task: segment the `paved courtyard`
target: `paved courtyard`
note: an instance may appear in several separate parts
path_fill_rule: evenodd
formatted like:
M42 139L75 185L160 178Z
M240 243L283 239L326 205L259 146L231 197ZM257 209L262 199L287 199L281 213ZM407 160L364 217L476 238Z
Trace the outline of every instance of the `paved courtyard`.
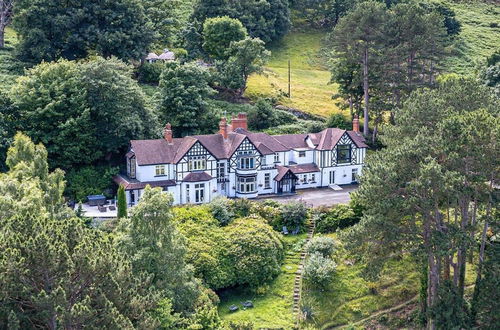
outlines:
M262 197L258 199L271 199L279 202L286 203L292 201L300 200L306 203L315 207L320 206L330 206L338 204L344 204L350 202L350 193L356 190L358 186L356 185L350 185L346 186L342 186L342 190L336 191L330 188L319 188L313 189L297 190L297 194L281 196L274 195L267 197Z

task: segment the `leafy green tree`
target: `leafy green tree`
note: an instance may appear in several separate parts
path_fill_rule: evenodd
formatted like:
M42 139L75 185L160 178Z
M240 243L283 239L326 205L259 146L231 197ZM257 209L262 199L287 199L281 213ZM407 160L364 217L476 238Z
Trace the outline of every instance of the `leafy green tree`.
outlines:
M344 115L340 113L335 113L337 114L332 114L328 119L327 123L327 127L333 128L337 128L345 130L351 130L352 126L351 122L346 119Z
M231 18L227 16L221 16L223 17L208 18L203 25L203 47L210 56L215 59L227 59L228 55L227 52L232 42L243 40L247 35L246 29L239 20Z
M493 89L496 94L500 96L500 50L498 50L486 59L486 66L480 73L480 78L484 83L487 86Z
M83 58L96 53L105 57L116 56L124 60L139 59L147 52L149 46L153 40L153 30L150 22L145 13L140 0L69 1L55 0L36 0L32 1L20 1L14 20L14 26L20 38L18 51L22 58L31 62L52 61L60 58L71 59Z
M231 203L229 199L225 197L218 197L210 202L210 207L213 217L218 220L221 225L225 225L229 224L232 220L234 216L231 209Z
M353 11L350 12L340 20L333 32L333 46L336 55L346 60L355 61L360 66L360 70L363 78L364 116L363 134L367 137L369 131L370 87L371 72L375 63L374 58L375 54L379 51L384 35L385 23L387 19L387 13L384 5L374 1L366 1L358 4Z
M331 79L330 83L336 83L338 87L337 93L332 96L333 100L340 98L347 101L347 106L345 102L336 102L340 108L344 109L348 106L352 118L355 114L359 115L361 107L363 95L362 76L360 67L352 58L338 57L333 52L330 62Z
M93 59L77 62L63 60L52 63L43 63L28 71L26 75L19 78L10 95L18 112L17 129L26 132L34 141L46 144L49 153L50 165L66 169L92 163L105 157L109 158L124 151L128 146L130 140L149 137L155 129L156 117L150 108L143 92L131 76L131 68L117 59L105 59L98 57Z
M0 2L0 48L3 48L5 45L5 40L4 36L6 27L11 23L14 9L14 4L18 1L14 0L2 0L2 2Z
M126 199L125 190L124 188L121 184L118 189L117 196L117 215L118 219L125 218L127 217L127 203Z
M247 82L250 75L254 73L262 73L264 64L265 64L270 54L265 48L264 42L259 39L246 38L240 41L231 42L229 49L226 52L227 59L216 64L218 71L221 86L230 89L235 90L238 96L242 96L247 88Z
M112 178L119 173L119 167L95 166L87 166L79 169L72 169L67 172L66 177L67 184L65 194L66 196L75 200L76 201L84 201L88 195L103 194L107 195L107 197L112 197L110 193L110 186L112 182Z
M28 137L18 133L8 153L7 163L10 171L0 176L0 247L3 252L0 256L1 271L0 276L0 324L19 324L20 328L78 328L83 324L95 328L129 328L156 325L155 320L150 318L147 311L154 307L155 298L140 286L147 286L147 281L133 276L129 262L114 247L111 239L106 234L87 227L64 204L63 192L64 188L63 171L48 172L47 152L42 145L34 145Z
M305 245L305 249L308 254L313 254L317 253L321 255L326 258L331 258L334 252L337 245L334 239L324 236L317 236L312 239Z
M7 150L14 136L15 132L15 108L12 101L6 93L0 91L0 172L7 169L5 167L5 162Z
M186 250L184 237L178 232L173 223L172 206L173 198L168 194L164 194L160 188L152 188L147 186L138 204L133 209L131 218L122 220L121 235L117 244L131 259L132 269L135 274L145 276L151 279L151 285L162 297L171 299L175 312L182 312L192 311L195 303L201 294L199 285L193 276L192 270L186 263Z
M173 132L177 136L193 135L211 132L217 127L217 118L211 114L208 100L215 92L209 85L210 74L207 70L195 64L190 63L182 65L175 62L166 64L168 65L162 74L160 80L158 98L160 119L165 123L170 122L174 128Z
M301 0L295 2L294 9L296 9L299 16L305 18L310 25L318 27L326 27L335 26L341 17L345 15L356 3L356 1L342 0Z
M144 13L149 19L152 28L156 33L156 40L155 44L161 47L167 45L172 45L175 40L176 32L180 29L181 25L179 18L179 9L180 1L176 0L141 0L141 3L144 8Z
M301 228L303 227L307 219L308 215L308 210L307 206L303 203L298 201L294 201L289 203L284 204L281 208L283 225L288 227L289 229L298 227Z
M279 123L278 115L271 104L266 100L261 98L257 101L255 105L248 113L248 124L251 129L256 130L261 130L277 126Z

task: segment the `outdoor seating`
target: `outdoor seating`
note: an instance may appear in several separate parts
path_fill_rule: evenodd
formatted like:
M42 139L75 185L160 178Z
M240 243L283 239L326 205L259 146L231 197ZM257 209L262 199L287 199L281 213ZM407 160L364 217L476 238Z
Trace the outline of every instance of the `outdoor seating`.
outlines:
M105 213L103 212L107 212L107 207L103 206L98 206L98 209L99 211Z
M116 209L117 208L113 205L111 205L108 207L110 211L115 211Z
M283 228L282 232L284 235L288 235L289 234L288 230L286 226L283 226Z
M236 305L232 305L229 307L229 311L231 312L235 312L240 308Z
M242 303L243 307L246 308L253 308L254 306L252 302L253 301L246 301Z
M292 233L292 235L296 235L300 232L300 228L298 225L296 228Z

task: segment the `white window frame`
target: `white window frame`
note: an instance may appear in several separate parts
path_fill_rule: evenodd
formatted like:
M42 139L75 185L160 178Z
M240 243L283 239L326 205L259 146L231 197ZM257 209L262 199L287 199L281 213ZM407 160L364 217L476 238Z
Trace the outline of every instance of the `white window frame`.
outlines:
M188 184L186 184L186 203L190 203L190 185Z
M203 183L199 184L195 184L194 186L195 196L195 203L199 204L204 202L205 200L205 184Z
M192 156L189 160L189 171L201 171L206 170L206 158L203 156Z
M256 186L256 177L238 177L238 192L241 193L254 193L257 191Z
M279 157L279 153L275 153L274 156L274 163L279 163L280 162Z
M164 165L156 165L155 168L155 176L166 176L166 166Z
M270 189L271 187L270 181L271 183L270 173L265 173L264 176L264 188L266 189Z

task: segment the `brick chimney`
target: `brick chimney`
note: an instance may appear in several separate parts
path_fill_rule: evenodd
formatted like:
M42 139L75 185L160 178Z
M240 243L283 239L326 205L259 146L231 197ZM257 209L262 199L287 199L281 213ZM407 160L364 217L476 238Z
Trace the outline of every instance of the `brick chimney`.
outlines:
M248 130L247 115L246 113L239 113L237 117L233 117L231 124L232 124L232 129L234 132L237 128L241 128L247 130Z
M221 134L225 140L228 136L228 126L227 121L225 117L223 117L220 122L219 125L219 134Z
M360 133L359 118L359 116L358 115L354 115L353 121L352 124L353 128L352 130L357 133Z
M173 137L171 128L171 124L169 123L167 123L165 127L163 132L164 136L164 139L170 144L174 143L173 142Z

